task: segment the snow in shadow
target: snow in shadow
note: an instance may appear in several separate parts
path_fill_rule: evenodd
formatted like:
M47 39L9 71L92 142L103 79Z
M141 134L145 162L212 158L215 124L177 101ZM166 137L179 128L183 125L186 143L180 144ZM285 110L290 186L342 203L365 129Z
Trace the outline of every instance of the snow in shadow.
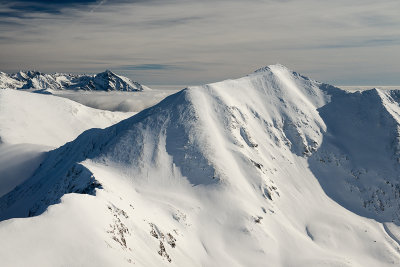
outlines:
M326 193L330 197L344 207L358 215L374 219L380 222L393 222L399 225L400 221L400 167L398 158L399 136L399 122L396 118L395 113L400 111L398 101L392 97L393 92L374 89L362 92L349 93L327 86L323 89L331 95L331 102L322 107L318 110L327 127L322 143L317 152L312 155L309 159L310 168Z

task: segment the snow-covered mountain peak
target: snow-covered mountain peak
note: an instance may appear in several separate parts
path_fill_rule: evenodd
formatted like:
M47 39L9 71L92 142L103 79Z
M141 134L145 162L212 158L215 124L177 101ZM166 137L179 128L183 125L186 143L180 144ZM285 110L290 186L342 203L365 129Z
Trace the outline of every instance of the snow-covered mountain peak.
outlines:
M21 71L23 70L19 71L16 75L20 76L21 77L26 79L28 78L32 78L36 76L44 75L45 74L35 70Z
M148 177L158 179L160 173L176 182L180 180L196 186L216 185L238 189L250 190L255 186L260 189L268 186L269 182L260 182L258 176L266 168L272 168L272 163L267 160L280 154L282 149L291 156L308 157L317 149L322 140L322 134L325 129L325 124L318 114L317 108L327 102L325 95L320 89L321 84L312 81L294 77L286 73L272 75L256 75L202 86L190 87L167 98L159 104L121 123L102 131L89 131L75 141L61 148L62 152L55 151L51 158L67 157L72 160L63 167L59 166L58 179L70 179L62 173L71 172L70 168L88 158L97 162L104 162L111 166L122 166L134 173L138 181ZM26 212L33 214L41 213L46 207L41 204L43 196L38 196L37 202L28 208L20 211L21 216ZM46 168L53 168L53 161L49 161L37 173L32 181L41 180L50 173ZM49 200L47 195L45 202L57 202L59 197L70 190L71 185L57 193L53 200ZM269 198L266 190L261 189L260 195ZM254 177L243 171L242 168L249 171ZM23 196L12 199L19 201ZM87 176L84 181L92 181ZM168 161L167 166L162 160ZM293 90L282 89L287 87ZM86 175L91 172L82 172Z
M253 72L255 73L270 72L274 70L283 70L287 71L292 72L290 69L283 65L279 63L271 65L270 65L260 68Z
M294 71L281 64L278 63L278 64L271 65L258 69L250 75L278 75L282 74L285 76L291 76L295 78L300 78L304 80L310 80L309 78Z
M95 75L95 76L100 77L106 78L110 79L119 77L119 76L110 70L106 69L108 70L106 70L103 72L101 72Z
M105 72L99 73L94 76L94 82L101 90L110 91L114 91L116 90L121 91L142 91L143 87L138 83L134 82L127 78L116 74L109 70L106 70Z

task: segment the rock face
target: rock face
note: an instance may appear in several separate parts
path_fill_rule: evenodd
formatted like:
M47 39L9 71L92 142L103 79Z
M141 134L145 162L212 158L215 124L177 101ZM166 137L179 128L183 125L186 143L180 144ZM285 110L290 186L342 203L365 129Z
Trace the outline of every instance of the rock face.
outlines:
M261 69L245 77L202 86L188 88L168 97L157 105L109 128L88 130L73 141L48 153L47 158L31 178L0 199L0 220L36 216L35 227L50 220L49 229L59 229L60 220L55 214L79 214L84 218L69 234L77 237L79 246L87 249L88 261L81 257L79 262L95 265L106 265L111 257L118 266L134 263L143 266L156 266L174 264L178 266L266 266L357 266L373 265L386 266L400 264L399 247L400 204L399 165L400 113L398 92L374 90L352 93L307 78L280 65L273 65ZM19 231L28 224L11 224L0 226ZM12 250L19 243L6 238L7 246ZM65 245L54 255L69 255ZM80 240L82 232L91 237ZM93 240L102 245L92 248ZM95 222L92 218L104 218ZM98 259L89 255L101 255Z
M130 79L116 74L108 70L107 71L93 75L85 75L63 74L59 73L51 74L45 74L40 72L34 71L19 72L15 74L9 75L3 72L0 72L0 89L36 89L40 90L44 89L57 90L80 90L97 91L95 90L104 91L142 91L148 89L148 88Z

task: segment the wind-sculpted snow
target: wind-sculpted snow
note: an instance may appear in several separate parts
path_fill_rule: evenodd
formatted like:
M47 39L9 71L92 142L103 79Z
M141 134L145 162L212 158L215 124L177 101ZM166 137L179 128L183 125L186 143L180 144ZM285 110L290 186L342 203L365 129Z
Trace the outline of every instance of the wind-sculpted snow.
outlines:
M33 89L40 90L37 92L43 92L43 90L75 90L98 91L140 91L147 90L148 88L130 79L116 74L108 70L107 71L93 75L81 75L57 73L53 74L46 74L36 71L27 71L25 72L21 71L15 74L9 75L0 71L0 89Z
M311 80L280 65L263 68L243 78L185 89L168 97L158 104L104 130L96 129L86 131L75 140L49 153L47 158L30 179L0 199L0 220L11 219L0 223L0 236L8 229L20 233L24 228L31 237L45 224L51 233L58 233L60 217L73 216L74 226L68 228L69 237L43 237L63 244L62 248L50 250L53 256L45 263L49 266L62 265L56 259L62 258L62 264L73 264L68 256L77 248L85 249L85 256L75 255L83 265L104 266L128 266L132 264L143 266L385 266L400 265L398 180L399 137L399 94L395 91L386 92L375 90L351 94L334 87ZM30 264L41 263L31 252L24 251L25 258L14 260L22 265L28 258ZM18 248L18 241L5 237L9 251ZM0 255L6 264L13 260L2 250ZM39 216L17 220L10 218ZM41 244L42 249L47 250L48 244ZM27 227L29 221L34 222L32 228Z

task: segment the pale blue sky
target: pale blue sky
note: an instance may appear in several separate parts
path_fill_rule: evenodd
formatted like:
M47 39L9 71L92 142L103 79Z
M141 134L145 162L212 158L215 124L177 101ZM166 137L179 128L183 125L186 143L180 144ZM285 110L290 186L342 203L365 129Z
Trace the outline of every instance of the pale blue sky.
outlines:
M123 74L145 84L199 84L243 76L265 65L280 63L314 79L338 85L400 85L400 0L369 1L365 0L330 1L324 0L232 0L199 1L189 0L159 0L59 1L41 0L43 1L0 1L0 71L14 72L20 69L34 69L46 72L94 73L107 69Z

